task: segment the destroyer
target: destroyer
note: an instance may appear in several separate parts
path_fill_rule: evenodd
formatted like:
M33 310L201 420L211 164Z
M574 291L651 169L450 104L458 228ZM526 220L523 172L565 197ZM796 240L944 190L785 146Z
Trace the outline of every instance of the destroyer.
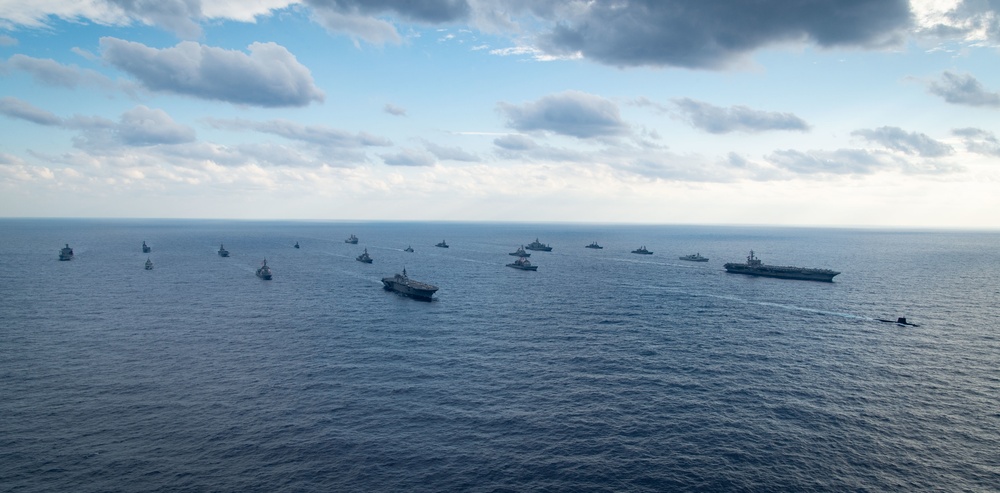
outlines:
M526 257L521 257L512 263L506 265L507 267L511 267L517 269L523 270L536 271L538 267L531 264Z
M538 251L545 251L547 252L552 250L552 247L548 245L541 243L537 238L525 247L526 249Z
M147 260L145 263L145 270L152 270L153 268L153 264L149 258L147 258Z
M834 277L841 273L827 269L819 269L784 266L772 266L762 264L761 260L755 257L755 253L751 250L746 263L727 263L723 265L728 273L736 273L754 276L771 277L786 279L807 280L813 281L832 282Z
M411 252L410 253L414 252L414 251L411 246L409 246L403 251L407 252Z
M220 248L218 251L218 255L222 257L229 257L229 252L224 247L224 245L220 244Z
M354 244L358 244L359 239L353 234L351 234L345 241L345 243Z
M356 256L356 260L364 263L368 263L370 264L374 262L372 258L368 253L366 248L363 253L357 257Z
M514 252L509 253L510 256L515 256L524 258L528 257L532 254L526 252L524 246L521 246Z
M298 242L296 242L294 246L294 248L299 249L300 249L300 246Z
M449 246L443 239L442 241L434 246L444 248L449 248Z
M603 249L603 247L601 246L595 241L585 247L585 248L596 249Z
M261 267L257 269L256 273L257 277L258 277L264 280L272 280L272 273L270 269L266 263L266 259L264 259Z
M151 251L151 247L148 246L145 241L143 241L142 248L142 252L145 253L150 253Z
M692 261L697 262L708 262L709 259L700 255L700 252L695 254L687 255L679 257L680 260Z
M417 299L431 302L433 294L438 290L438 287L417 281L408 278L406 271L404 267L402 274L396 274L395 276L382 278L384 289Z
M68 261L74 259L74 253L72 247L71 249L67 243L65 247L60 250L59 257L59 261Z
M633 251L630 253L645 255L651 255L654 253L648 250L647 250L645 246L643 246Z

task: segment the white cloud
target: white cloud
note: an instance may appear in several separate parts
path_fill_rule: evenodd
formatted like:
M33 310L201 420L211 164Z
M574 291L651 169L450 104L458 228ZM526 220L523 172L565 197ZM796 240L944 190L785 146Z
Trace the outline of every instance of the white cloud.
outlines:
M303 106L324 100L324 94L315 84L308 68L300 64L288 50L275 43L253 43L248 46L249 53L207 46L192 42L183 42L171 48L159 49L148 47L142 44L104 36L100 41L104 60L137 78L147 89L186 95L198 98L265 107Z
M939 81L932 81L927 85L930 92L943 98L950 103L971 106L994 108L1000 108L1000 93L986 90L976 78L969 74L955 74L946 70Z
M12 97L5 97L0 100L0 114L13 118L24 120L41 125L50 126L57 126L62 124L62 119L52 113L37 107L25 101Z
M673 101L680 114L695 127L714 134L723 134L738 131L752 133L775 130L808 131L810 126L802 119L791 113L770 112L752 109L741 105L724 108L688 98L678 98Z
M390 103L386 103L383 109L384 112L395 116L406 116L407 113L405 108L394 105Z
M410 148L403 148L400 152L391 154L378 154L388 166L422 167L433 166L435 162L434 158L430 155L419 150Z
M616 136L626 133L629 127L621 118L618 107L611 101L598 96L578 91L567 91L547 96L536 101L517 105L502 102L498 104L498 109L507 119L507 126L523 132L543 131L583 138Z
M863 137L869 141L880 144L890 149L911 155L917 155L925 157L940 157L954 153L954 149L950 146L933 139L923 133L907 132L898 127L883 126L875 129L864 129L853 131L852 135Z
M144 146L162 144L178 144L195 140L195 132L190 127L176 123L165 111L158 109L153 109L140 105L128 111L123 114L117 131L119 138L124 144L134 146Z

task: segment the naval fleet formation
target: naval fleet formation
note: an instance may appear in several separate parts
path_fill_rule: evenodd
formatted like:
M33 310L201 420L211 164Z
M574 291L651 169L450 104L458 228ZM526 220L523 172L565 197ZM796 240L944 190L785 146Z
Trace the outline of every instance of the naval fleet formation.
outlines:
M726 272L754 276L787 279L832 282L834 277L841 273L828 269L765 265L751 250L745 262L723 264ZM385 290L393 291L417 299L430 301L433 295L439 288L430 284L410 279L404 268L402 272L382 279ZM508 254L519 258L505 266L526 271L535 271L539 268L527 259L532 255L526 251L552 252L552 246L542 243L537 238L526 246L522 245L515 251ZM265 258L260 268L256 270L256 275L263 280L272 280L272 273ZM75 256L71 247L67 244L59 251L59 260L64 261L72 260ZM708 262L709 259L697 253L678 257L681 261ZM355 259L361 262L371 264L373 259L366 250ZM644 245L630 253L641 255L654 255ZM217 252L220 257L229 257L229 251L222 244ZM343 242L354 245L358 244L359 238L352 234ZM591 249L604 249L596 241L583 247ZM141 247L143 253L150 253L152 249L144 240ZM148 257L144 268L151 271L154 266ZM443 240L436 247L449 248L448 244ZM412 247L408 246L405 252L413 252ZM296 241L294 248L299 249L300 245Z

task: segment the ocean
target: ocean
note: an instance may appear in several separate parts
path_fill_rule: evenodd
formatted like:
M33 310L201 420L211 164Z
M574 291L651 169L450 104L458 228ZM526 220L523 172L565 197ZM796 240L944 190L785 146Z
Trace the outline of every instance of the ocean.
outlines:
M0 490L14 492L388 491L553 492L626 491L996 491L1000 482L1000 232L550 224L1 219L0 240ZM767 264L827 268L843 272L831 283L759 278L725 273L722 263L743 261L751 249ZM440 287L432 302L416 301L382 289L380 279L406 269L411 278ZM537 238L554 250L530 253L536 273L506 268L515 249ZM254 271L265 257L275 276L270 282L256 278ZM58 262L58 250L68 242L75 251L74 261ZM684 262L677 257L697 252L711 259L706 263ZM354 261L365 247L374 259L372 265ZM917 327L878 322L904 316ZM655 253L647 257L629 253L642 245ZM356 246L342 241L352 233L361 239ZM223 242L232 257L215 254ZM604 250L583 248L596 240ZM143 270L147 256L156 268Z

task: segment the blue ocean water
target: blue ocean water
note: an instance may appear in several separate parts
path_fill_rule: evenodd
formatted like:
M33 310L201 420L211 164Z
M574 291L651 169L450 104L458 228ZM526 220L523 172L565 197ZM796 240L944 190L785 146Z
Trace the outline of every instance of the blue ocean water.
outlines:
M870 491L903 490L995 491L1000 483L1000 307L1000 232L927 232L791 228L413 223L37 220L0 220L0 490L9 491ZM841 270L832 284L725 274L722 263L743 260L751 247L765 263ZM379 279L406 269L411 277L441 287L430 304L383 291ZM514 249L537 238L554 251L531 253L537 273L505 268ZM274 270L272 282L253 276L263 257ZM920 325L911 328L874 321L901 315ZM75 249L76 259L59 263L56 255L65 242ZM680 261L679 256L697 252L711 259L707 264ZM655 253L649 257L628 253L643 244ZM374 264L353 260L366 247ZM361 238L357 246L342 242L352 232ZM232 257L215 255L222 242ZM583 248L596 240L604 250ZM144 239L154 249L141 254ZM156 268L142 269L148 256Z

